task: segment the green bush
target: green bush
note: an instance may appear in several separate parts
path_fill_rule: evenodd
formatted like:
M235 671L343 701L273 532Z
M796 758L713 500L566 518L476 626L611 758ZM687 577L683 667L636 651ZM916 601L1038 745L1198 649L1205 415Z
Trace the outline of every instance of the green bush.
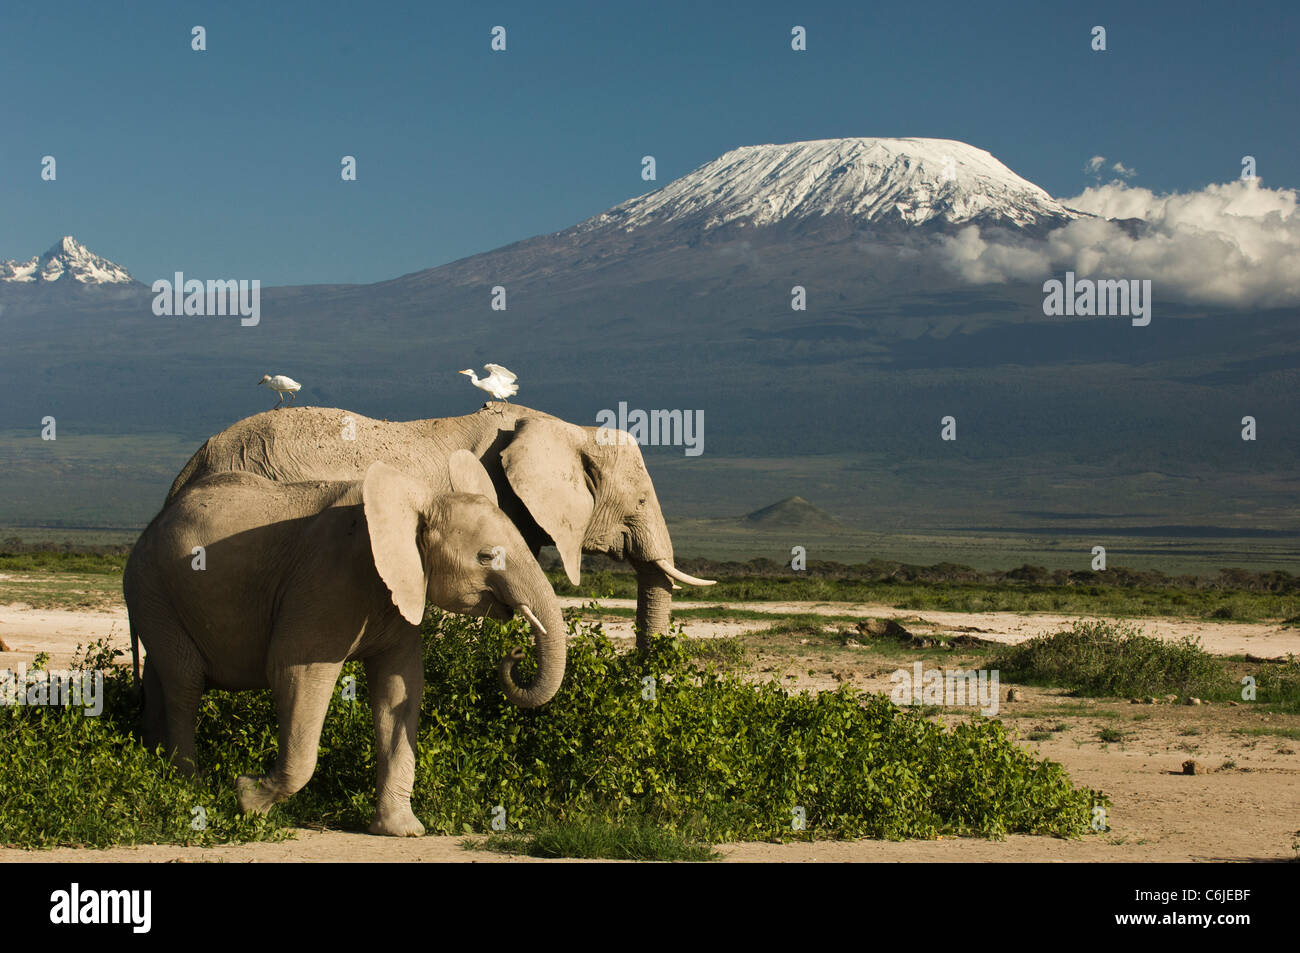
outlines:
M1300 712L1300 657L1289 655L1284 663L1276 664L1269 664L1260 668L1257 678L1257 691L1256 700L1261 704L1275 707L1292 712ZM1239 685L1234 685L1234 690L1240 692Z
M1001 678L1027 684L1057 686L1073 689L1077 694L1096 697L1148 696L1174 692L1182 696L1221 697L1230 689L1230 680L1223 666L1189 637L1171 643L1142 635L1140 630L1127 623L1082 620L1074 622L1069 630L1028 640L1005 650L990 664L1001 671Z
M790 694L774 683L752 685L737 676L696 667L677 639L657 638L645 655L618 655L599 626L573 620L566 680L553 702L527 712L508 705L496 682L496 665L508 647L527 642L521 621L502 624L434 613L426 625L426 684L420 728L414 810L432 833L487 833L503 809L507 832L537 832L571 824L650 825L700 843L744 839L933 837L942 833L996 837L1015 832L1073 836L1087 832L1097 792L1074 788L1059 765L1036 758L1007 739L1000 722L978 718L946 729L877 695L863 695L848 687L819 694ZM350 662L343 673L356 679L355 700L337 692L324 727L317 771L305 789L261 819L240 818L235 811L233 781L240 772L262 773L273 763L276 739L269 692L208 693L198 724L199 779L183 778L130 737L138 712L127 672L109 677L107 708L99 719L75 710L0 707L0 844L220 843L281 835L290 824L365 828L374 807L373 736L362 667ZM196 805L207 811L204 831L190 826Z
M0 706L0 845L31 847L164 843L201 845L282 837L288 832L264 817L243 817L235 810L234 774L215 773L204 779L187 778L174 771L169 762L142 747L131 732L140 713L129 672L109 666L120 652L108 650L101 641L75 663L73 668L91 670L111 668L104 681L104 708L101 717L88 716L82 707L65 708Z

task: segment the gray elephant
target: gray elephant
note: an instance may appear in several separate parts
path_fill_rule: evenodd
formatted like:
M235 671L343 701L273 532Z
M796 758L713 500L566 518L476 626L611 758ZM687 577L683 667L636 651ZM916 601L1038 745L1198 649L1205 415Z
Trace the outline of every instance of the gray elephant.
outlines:
M507 619L517 610L532 624L538 652L538 672L530 685L518 686L513 675L520 648L504 657L499 671L506 696L521 707L535 707L553 698L565 671L565 624L553 589L519 532L498 507L489 477L472 455L462 451L448 457L449 492L433 492L381 462L372 464L358 482L278 483L250 473L225 473L190 482L151 523L131 553L123 577L134 655L137 637L145 646L145 743L165 744L178 764L193 769L196 712L204 689L272 689L278 720L279 744L276 764L268 776L238 778L238 800L242 811L263 811L299 790L314 772L320 733L344 661L364 660L375 725L378 802L371 833L416 836L424 832L411 810L417 724L424 685L420 625L427 601L453 612Z
M248 471L279 481L357 479L371 462L382 461L437 492L447 486L447 459L455 450L467 450L480 460L490 474L503 509L519 529L535 555L547 542L556 545L571 583L579 583L581 553L604 554L631 562L638 576L637 645L644 647L650 634L667 632L674 584L711 585L712 581L689 576L674 567L672 541L638 445L622 431L574 425L537 411L509 403L489 402L477 413L459 417L398 422L380 421L335 408L287 408L246 418L208 439L174 481L169 501L193 481L220 471Z

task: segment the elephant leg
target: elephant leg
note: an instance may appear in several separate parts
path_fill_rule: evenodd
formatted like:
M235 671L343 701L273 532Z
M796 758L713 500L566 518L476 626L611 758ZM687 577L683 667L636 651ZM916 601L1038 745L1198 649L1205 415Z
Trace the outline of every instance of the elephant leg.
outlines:
M144 708L141 736L144 746L151 752L167 744L163 683L159 673L158 666L154 659L146 657L143 670Z
M422 644L418 630L413 627L401 635L396 645L365 660L365 664L375 728L377 772L377 789L376 814L368 830L373 834L396 836L422 836L426 830L412 811L410 800L414 784L417 729L424 682Z
M147 661L145 671L146 709L146 727L153 721L155 727L160 720L167 749L172 760L183 773L192 774L196 772L195 749L195 723L205 686L206 674L202 657L184 629L176 628L154 644L160 647Z
M269 774L258 777L241 774L236 783L238 804L243 813L264 813L274 804L287 798L302 788L312 776L316 765L321 731L342 666L341 662L328 662L285 664L277 662L274 650L268 663L268 673L277 712L278 728L278 752L276 764Z

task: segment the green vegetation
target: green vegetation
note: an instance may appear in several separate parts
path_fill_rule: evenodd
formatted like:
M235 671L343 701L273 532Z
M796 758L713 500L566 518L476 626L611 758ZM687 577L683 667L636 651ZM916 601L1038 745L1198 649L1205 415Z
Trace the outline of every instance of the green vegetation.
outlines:
M1003 679L1029 684L1071 687L1077 694L1098 697L1154 696L1169 693L1204 697L1223 695L1231 686L1223 666L1190 638L1171 643L1144 636L1129 623L1076 621L1068 631L1035 638L1003 650L991 664L1001 671Z
M1265 706L1279 710L1293 712L1300 712L1300 658L1290 655L1287 660L1280 664L1250 664L1246 667L1250 669L1256 680L1256 703ZM1236 697L1240 697L1240 685L1238 680L1234 683L1233 690ZM1238 674L1243 670L1239 667Z
M122 544L76 545L72 543L26 542L17 537L7 537L0 545L0 573L10 578L0 578L0 603L24 603L36 609L69 608L98 608L122 603L121 578L130 547Z
M0 571L44 571L120 575L125 566L131 547L117 544L91 546L68 543L25 543L19 537L9 537L0 543Z
M1009 571L983 571L946 562L926 567L880 561L849 566L836 563L810 562L807 571L797 573L763 558L744 563L720 563L682 558L679 562L685 571L719 580L708 592L687 590L680 597L698 596L717 602L803 601L881 603L908 610L1052 612L1067 614L1131 617L1170 616L1239 621L1286 619L1300 615L1300 578L1283 571L1253 573L1228 568L1211 577L1177 576L1115 567L1101 573L1055 570L1026 565ZM606 560L605 568L585 571L582 583L575 588L557 567L548 572L557 594L593 597L635 598L636 577ZM679 605L688 612L697 611L679 598Z
M1300 713L1300 659L1293 656L1284 662L1248 662L1216 659L1190 639L1168 642L1142 635L1139 629L1127 623L1077 620L1068 631L1030 640L1002 650L989 664L1001 670L1002 678L1027 684L1069 688L1082 697L1157 697L1169 694L1226 702L1237 701L1276 711ZM1255 678L1256 698L1252 701L1242 701L1242 676Z
M799 573L764 558L743 563L681 558L682 569L719 580L714 588L681 592L676 612L680 618L763 618L764 613L711 605L693 606L685 600L698 595L717 602L815 601L819 602L881 603L908 610L1048 612L1119 617L1177 616L1217 621L1300 620L1300 578L1284 571L1252 572L1227 568L1210 577L1178 576L1114 567L1103 573L1056 570L1026 564L1010 571L980 570L952 563L920 566L881 560L851 565L813 560ZM124 542L94 545L52 541L30 542L14 534L0 543L0 571L32 574L0 586L0 601L23 601L38 607L71 607L117 600L117 582L130 550ZM591 556L580 587L572 586L553 556L547 572L558 594L591 598L635 598L636 578L623 564ZM852 621L850 616L825 616L821 622ZM54 574L78 574L78 580L55 580ZM631 610L607 608L605 614L630 614Z
M0 707L0 844L25 847L78 846L160 843L207 845L238 840L277 839L288 833L264 817L240 817L234 810L234 774L216 772L204 781L182 777L166 761L145 750L131 735L131 726L138 712L129 672L118 670L104 679L104 715L88 718L82 708ZM90 647L73 667L88 670L107 667L118 653L100 644Z
M559 696L543 709L524 712L506 703L496 683L496 664L508 648L527 641L520 621L503 624L435 613L426 624L426 686L421 721L414 808L431 833L488 833L493 817L505 816L508 833L537 833L578 824L654 828L696 844L745 839L933 837L943 833L996 837L1015 832L1072 836L1088 833L1091 808L1102 795L1074 787L1058 764L1038 759L1008 739L1000 722L978 718L947 728L879 697L851 690L790 695L775 683L758 685L691 663L678 639L658 638L646 655L618 655L598 624L573 621L568 672ZM131 739L138 712L128 672L115 670L107 676L105 713L93 719L80 710L0 706L0 843L26 846L131 844L149 842L205 844L282 836L292 824L363 828L372 817L374 773L372 727L362 666L350 662L343 674L357 678L356 699L337 694L323 730L317 773L305 789L261 819L237 815L233 787L236 775L269 769L277 745L269 692L206 694L198 724L199 778L183 778ZM111 655L100 647L84 665L103 668Z
M682 648L688 658L699 662L735 666L741 665L746 661L748 654L744 640L736 637L724 637L720 638L696 639L684 641Z
M1293 727L1282 725L1275 726L1254 726L1231 729L1234 735L1253 737L1263 736L1280 737L1300 741L1300 727Z
M466 848L549 858L573 858L658 861L708 861L720 859L721 855L709 846L692 842L677 833L642 822L634 822L620 825L579 819L566 824L543 826L533 834L497 833L482 841L464 841Z

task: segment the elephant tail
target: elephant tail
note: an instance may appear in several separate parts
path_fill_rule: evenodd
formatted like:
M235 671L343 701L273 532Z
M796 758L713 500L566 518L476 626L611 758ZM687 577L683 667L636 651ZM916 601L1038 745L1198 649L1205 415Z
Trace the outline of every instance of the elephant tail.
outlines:
M130 640L133 668L133 686L138 697L141 693L142 689L139 644L139 639L136 627L132 619L129 623Z

